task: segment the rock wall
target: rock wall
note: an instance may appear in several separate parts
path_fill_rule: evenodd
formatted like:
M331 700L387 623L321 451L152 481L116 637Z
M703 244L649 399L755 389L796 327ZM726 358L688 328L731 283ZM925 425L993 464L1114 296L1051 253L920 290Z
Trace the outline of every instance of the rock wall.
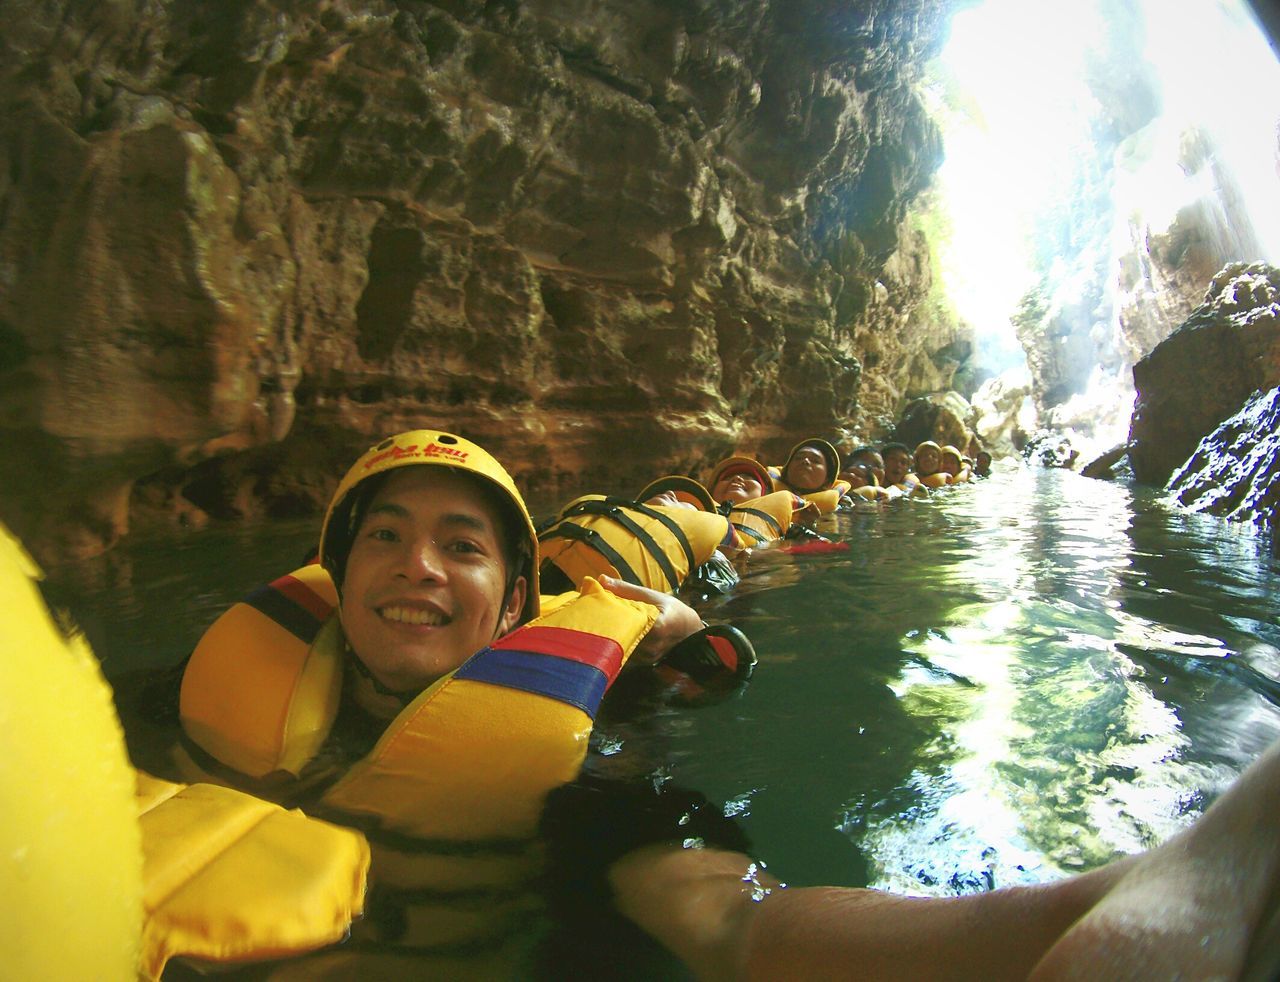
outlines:
M1167 490L1177 502L1193 511L1204 512L1247 523L1270 534L1275 545L1276 518L1280 511L1280 387L1254 393L1240 410L1222 423L1201 441L1192 455L1170 478Z
M777 453L810 432L835 438L885 425L906 395L904 368L932 353L907 330L930 283L927 252L904 219L940 161L941 141L915 90L918 70L937 48L947 0L436 0L222 0L215 4L0 0L0 445L4 461L0 513L50 562L103 549L127 530L131 509L177 513L188 519L315 509L344 461L381 434L410 426L448 425L495 448L530 490L621 489L661 471L692 469L735 447Z
M1135 477L1141 482L1160 485L1193 454L1201 440L1243 407L1253 394L1280 385L1280 270L1264 263L1228 265L1214 278L1201 304L1187 321L1133 368L1138 396L1131 422L1128 454Z

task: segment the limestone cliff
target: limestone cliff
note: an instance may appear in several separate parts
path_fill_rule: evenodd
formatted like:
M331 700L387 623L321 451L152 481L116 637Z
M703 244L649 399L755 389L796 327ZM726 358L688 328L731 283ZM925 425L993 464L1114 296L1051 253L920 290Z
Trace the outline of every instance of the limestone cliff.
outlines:
M1280 386L1280 269L1261 263L1234 263L1223 269L1212 281L1204 299L1188 320L1134 367L1134 380L1139 393L1131 421L1128 452L1134 476L1144 483L1163 484L1176 469L1198 470L1187 463L1201 441L1236 413L1256 394ZM1232 444L1235 435L1215 437L1215 443ZM1227 428L1234 434L1243 430L1243 422Z
M837 437L891 418L908 385L893 373L919 359L908 334L892 338L892 366L879 367L886 334L909 322L929 285L926 250L903 221L940 159L940 139L915 90L919 67L937 49L946 0L227 0L206 4L0 0L0 405L0 446L5 459L0 511L49 561L101 549L125 531L132 500L202 516L295 511L324 499L339 465L379 434L414 425L448 425L494 447L530 489L622 488L661 471L691 469L736 446L775 454L805 433ZM859 407L864 374L874 397Z

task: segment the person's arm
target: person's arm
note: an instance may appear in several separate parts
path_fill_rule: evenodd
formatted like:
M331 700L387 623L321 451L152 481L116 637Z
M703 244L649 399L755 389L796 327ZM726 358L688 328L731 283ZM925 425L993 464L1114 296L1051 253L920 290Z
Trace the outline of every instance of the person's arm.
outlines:
M968 972L985 979L1024 979L1064 932L1096 902L1123 870L1122 864L1046 886L1020 887L955 898L911 898L868 889L829 887L785 888L743 854L666 845L645 847L616 862L609 872L619 910L680 957L700 980L771 979L775 978L894 980L956 979Z
M637 646L631 660L635 664L652 664L658 660L674 645L705 627L700 617L692 608L673 595L632 584L618 578L604 576L598 581L606 589L622 598L644 602L658 608L659 614L657 621Z
M1272 979L1280 963L1280 746L1277 742L1193 826L1149 853L1122 858L1097 870L1052 882L950 898L909 898L871 890L832 887L784 888L740 853L659 844L634 851L612 865L609 876L618 909L686 962L700 979L780 978L952 979L969 975L985 979L1202 978Z

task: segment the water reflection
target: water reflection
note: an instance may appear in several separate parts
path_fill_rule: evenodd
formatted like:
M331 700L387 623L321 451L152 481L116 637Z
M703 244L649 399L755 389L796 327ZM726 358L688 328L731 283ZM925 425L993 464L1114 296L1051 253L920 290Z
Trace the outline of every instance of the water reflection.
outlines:
M733 620L753 638L761 661L751 687L739 697L714 706L633 705L603 714L594 741L598 774L698 788L736 818L772 871L790 883L872 884L910 893L947 894L1054 877L1162 839L1187 821L1280 731L1276 678L1280 662L1276 565L1254 540L1234 535L1218 520L1170 512L1151 496L1069 474L1008 468L987 482L885 510L837 515L824 531L851 543L847 554L753 556L735 593L703 605L706 620ZM182 543L141 541L60 581L112 676L180 662L212 617L246 590L291 568L312 543L311 525L201 532Z
M748 628L761 653L761 671L747 696L734 709L699 717L683 738L674 776L734 800L747 796L744 819L760 850L790 882L867 883L909 893L946 894L1051 878L1163 840L1183 825L1280 730L1273 679L1276 667L1274 569L1255 541L1235 537L1219 523L1190 522L1141 493L1059 472L1009 470L985 485L962 488L927 502L905 502L886 514L840 516L830 530L855 546L849 557L807 557L750 575L722 609ZM1252 681L1224 668L1229 658L1257 660Z

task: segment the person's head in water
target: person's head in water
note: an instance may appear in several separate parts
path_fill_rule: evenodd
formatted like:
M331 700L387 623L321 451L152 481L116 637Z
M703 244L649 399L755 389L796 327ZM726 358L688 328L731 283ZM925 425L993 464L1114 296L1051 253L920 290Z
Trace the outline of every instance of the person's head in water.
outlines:
M914 458L915 473L922 478L935 474L940 470L941 462L941 448L933 441L923 441L916 447Z
M974 473L979 476L984 477L989 476L992 462L992 456L989 452L982 450L977 453L974 465Z
M712 497L716 502L736 504L760 497L772 489L772 481L765 466L753 458L738 455L729 457L717 464L713 470L709 483Z
M953 446L948 445L941 448L940 455L939 469L955 478L960 474L963 463L959 450Z
M884 481L886 485L897 485L904 482L911 470L912 463L911 450L903 443L889 443L884 446L881 451L884 463Z
M833 486L838 473L840 460L838 453L830 443L822 439L812 438L800 442L793 447L781 472L782 483L797 493L805 494L825 490Z
M879 451L870 446L862 446L854 449L846 458L844 468L846 472L858 464L866 464L874 476L876 484L881 485L885 484L885 462ZM845 477L843 471L841 477Z
M841 477L849 483L852 490L870 486L876 486L876 480L868 462L862 461L853 464L842 471Z
M340 622L352 651L374 680L391 693L415 693L460 666L466 659L537 612L536 538L524 503L506 471L481 448L457 436L436 431L412 431L384 441L363 456L341 482L325 519L320 558L338 586Z
M672 475L654 480L638 493L636 500L644 504L688 508L708 512L715 512L715 503L709 491L702 485L691 478L681 475Z

